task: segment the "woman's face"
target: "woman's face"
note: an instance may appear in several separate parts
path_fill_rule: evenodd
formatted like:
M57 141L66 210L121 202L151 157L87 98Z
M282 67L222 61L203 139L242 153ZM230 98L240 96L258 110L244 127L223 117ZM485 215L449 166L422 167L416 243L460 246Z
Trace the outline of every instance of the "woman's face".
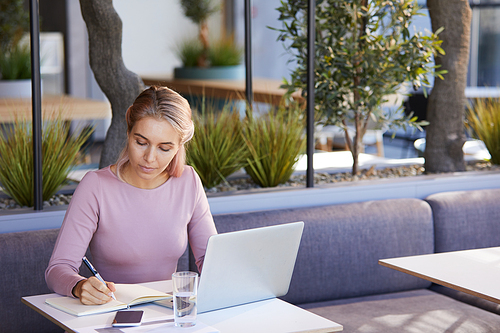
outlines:
M132 185L141 188L149 189L158 187L168 179L169 175L165 173L165 170L177 152L180 147L180 136L168 121L164 120L160 120L150 117L146 117L137 121L128 135L128 152L130 160L124 171L124 179Z

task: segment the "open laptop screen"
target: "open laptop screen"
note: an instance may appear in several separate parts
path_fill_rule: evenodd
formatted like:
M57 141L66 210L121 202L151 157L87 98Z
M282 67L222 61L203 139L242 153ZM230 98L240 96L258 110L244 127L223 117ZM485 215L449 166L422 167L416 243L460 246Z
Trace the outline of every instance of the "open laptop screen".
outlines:
M198 290L198 313L239 305L285 295L288 291L304 226L303 221L219 234L211 237L208 243Z

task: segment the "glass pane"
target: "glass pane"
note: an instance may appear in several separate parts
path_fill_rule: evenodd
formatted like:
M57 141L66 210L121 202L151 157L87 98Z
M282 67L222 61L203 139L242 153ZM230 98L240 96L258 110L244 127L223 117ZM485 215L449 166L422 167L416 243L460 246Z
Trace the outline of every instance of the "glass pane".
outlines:
M480 11L479 30L478 59L477 70L478 68L477 85L480 86L484 86L495 87L500 86L500 8L496 7L497 8L489 8L473 9Z

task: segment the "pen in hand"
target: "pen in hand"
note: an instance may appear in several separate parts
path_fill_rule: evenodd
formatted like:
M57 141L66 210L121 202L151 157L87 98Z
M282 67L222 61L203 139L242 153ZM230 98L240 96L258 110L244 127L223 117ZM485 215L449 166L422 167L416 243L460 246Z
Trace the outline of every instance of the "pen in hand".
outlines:
M104 280L101 276L93 266L88 259L84 256L82 259L82 260L89 269L94 276L105 285L107 286L106 282ZM111 292L110 296L115 300L116 300L116 298L113 292Z

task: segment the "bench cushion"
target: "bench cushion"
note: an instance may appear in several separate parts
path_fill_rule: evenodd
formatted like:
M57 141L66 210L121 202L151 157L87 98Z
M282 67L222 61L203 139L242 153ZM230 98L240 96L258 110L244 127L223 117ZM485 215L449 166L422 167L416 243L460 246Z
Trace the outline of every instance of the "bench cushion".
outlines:
M0 234L0 282L0 293L1 297L0 306L0 314L1 332L6 333L31 332L63 332L63 330L21 302L21 297L51 292L46 285L44 277L44 272L48 264L58 233L58 229L42 230Z
M393 199L387 200L317 207L216 215L214 219L219 233L297 221L305 221L305 227L289 292L283 299L296 304L421 288L430 286L429 282L378 265L378 259L429 253L433 253L433 231L431 210L426 202L416 199Z
M344 332L373 332L396 333L406 332L419 333L444 333L448 332L461 333L479 332L483 333L494 332L500 332L500 316L431 291L426 289L419 290L341 300L337 301L301 305L301 307L319 315L334 321L344 326Z
M500 246L500 189L485 189L483 190L446 192L434 194L429 196L425 199L432 208L435 231L435 252L444 252L496 246Z
M494 313L500 316L500 304L472 295L468 294L464 292L452 289L441 285L433 284L429 289L433 291L447 296L468 304L473 305L480 308Z

